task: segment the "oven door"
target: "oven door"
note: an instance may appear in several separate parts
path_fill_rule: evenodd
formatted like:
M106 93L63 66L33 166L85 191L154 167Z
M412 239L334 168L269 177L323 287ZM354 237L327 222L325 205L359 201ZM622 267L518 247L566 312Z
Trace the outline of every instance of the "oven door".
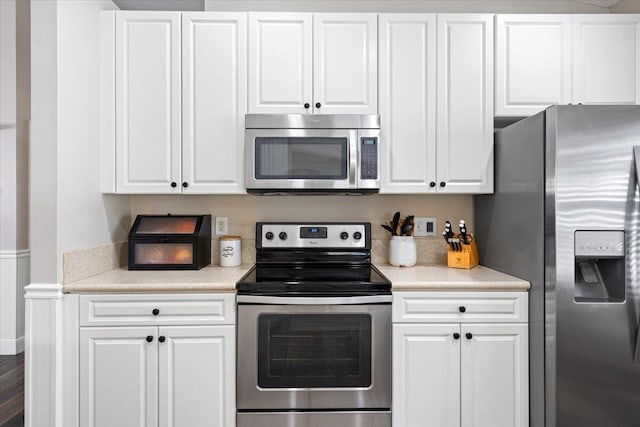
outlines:
M337 304L318 304L323 298L306 299L279 297L285 304L238 304L237 395L238 410L375 409L389 409L391 404L391 303L345 305Z
M356 171L358 154L357 131L341 129L324 130L320 129L246 129L245 134L245 186L249 190L355 190L357 186L357 175Z

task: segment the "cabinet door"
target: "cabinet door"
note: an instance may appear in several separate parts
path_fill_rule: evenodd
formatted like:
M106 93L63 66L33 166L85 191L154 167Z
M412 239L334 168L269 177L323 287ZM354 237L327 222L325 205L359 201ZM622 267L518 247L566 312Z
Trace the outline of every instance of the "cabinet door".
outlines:
M249 13L249 113L304 113L311 112L312 94L312 15L301 13L279 13ZM304 104L309 104L309 108L305 109Z
M640 76L638 63L640 56L640 15L628 14L618 14L614 15L573 15L573 99L573 103L598 104L633 104L640 103Z
M437 16L437 81L438 85L437 114L437 161L438 191L449 193L491 193L493 189L493 16L485 14L445 14Z
M119 327L115 328L80 328L80 425L84 427L157 427L157 414L158 391L157 384L157 329L153 327ZM145 339L149 336L154 337L151 343Z
M349 113L354 114L377 114L377 14L337 14L314 14L314 83L313 88L314 112L325 114Z
M393 324L393 386L392 407L393 426L398 427L411 427L425 425L432 427L459 427L460 420L460 339L454 338L454 333L460 333L460 326L456 324L441 324L437 325L419 324L408 325L404 324Z
M235 327L231 325L210 327L159 327L159 337L165 337L165 341L159 343L159 413L160 427L233 427L235 423Z
M462 427L527 427L529 418L528 409L528 324L477 324L475 325L462 325L461 377Z
M118 193L163 193L180 192L180 186L171 187L172 182L180 183L181 174L181 105L180 46L180 14L173 12L117 12L116 17L116 46L115 50L116 76L116 189Z
M183 188L183 193L244 193L243 171L244 117L246 110L246 14L242 13L182 13L183 73L183 168L182 179L188 186Z
M566 104L571 102L571 15L540 15L523 14L519 15L497 15L496 22L495 116L528 116L543 110L552 104Z
M436 191L436 49L436 14L381 14L379 18L380 90L380 114L383 127L381 158L381 193L423 193Z

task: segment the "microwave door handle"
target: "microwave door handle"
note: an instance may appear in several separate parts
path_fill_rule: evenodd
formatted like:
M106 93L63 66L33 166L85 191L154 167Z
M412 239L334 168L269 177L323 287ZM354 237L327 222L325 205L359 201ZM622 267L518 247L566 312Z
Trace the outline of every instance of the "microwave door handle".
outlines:
M357 175L359 156L359 143L358 145L359 137L358 132L354 130L350 130L349 133L349 188L353 189L357 188Z

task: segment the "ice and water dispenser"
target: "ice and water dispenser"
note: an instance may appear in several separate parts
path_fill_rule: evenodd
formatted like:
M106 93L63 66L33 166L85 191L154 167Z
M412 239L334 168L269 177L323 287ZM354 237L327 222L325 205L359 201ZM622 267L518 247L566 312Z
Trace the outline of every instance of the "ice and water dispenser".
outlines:
M579 302L592 302L615 303L624 302L626 285L625 274L625 231L575 231L575 268L574 301Z

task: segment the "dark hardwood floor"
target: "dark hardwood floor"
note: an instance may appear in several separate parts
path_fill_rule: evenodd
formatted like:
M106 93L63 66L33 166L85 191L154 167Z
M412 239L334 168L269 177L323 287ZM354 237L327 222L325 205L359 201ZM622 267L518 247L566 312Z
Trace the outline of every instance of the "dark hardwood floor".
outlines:
M24 427L24 353L14 356L0 356L0 427Z

